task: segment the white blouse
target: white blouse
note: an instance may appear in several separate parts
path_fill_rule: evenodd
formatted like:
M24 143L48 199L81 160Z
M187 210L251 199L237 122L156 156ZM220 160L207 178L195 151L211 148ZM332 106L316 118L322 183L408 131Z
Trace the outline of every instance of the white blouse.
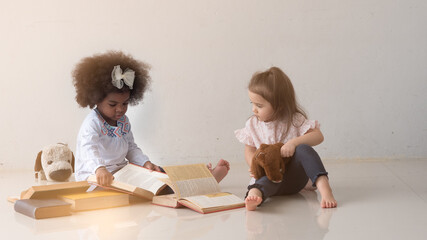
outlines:
M285 134L287 125L284 121L275 121L267 122L259 121L257 117L255 116L250 117L247 121L244 128L235 130L235 136L240 142L253 147L259 148L261 144L274 144L280 142L285 143L290 140L297 137L304 135L309 129L319 128L320 127L317 121L312 120L308 120L301 114L296 114L294 117L293 123L289 130L288 134Z
M96 169L102 166L106 167L107 170L112 173L120 169L129 162L142 166L146 163L149 159L134 142L134 140L129 119L124 115L121 119L117 121L117 126L111 126L105 121L95 108L88 115L83 122L78 135L75 156L75 176L77 181L81 181L86 180L89 175L95 174Z

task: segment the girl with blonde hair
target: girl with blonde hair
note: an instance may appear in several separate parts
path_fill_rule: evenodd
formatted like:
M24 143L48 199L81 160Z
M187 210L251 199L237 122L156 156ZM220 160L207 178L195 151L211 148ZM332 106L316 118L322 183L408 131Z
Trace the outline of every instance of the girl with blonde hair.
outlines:
M282 157L291 159L283 175L283 181L279 183L272 182L265 176L255 180L249 185L245 201L247 210L254 210L270 196L293 194L305 189L312 190L318 189L321 195L321 208L335 208L337 204L329 184L328 175L319 156L312 147L321 143L324 139L317 121L308 120L306 114L297 103L293 86L287 75L280 68L272 67L266 71L255 73L249 83L248 92L252 107L253 115L248 119L244 128L235 131L235 135L239 141L245 144L245 159L250 168L255 151L263 144L285 143L281 148Z

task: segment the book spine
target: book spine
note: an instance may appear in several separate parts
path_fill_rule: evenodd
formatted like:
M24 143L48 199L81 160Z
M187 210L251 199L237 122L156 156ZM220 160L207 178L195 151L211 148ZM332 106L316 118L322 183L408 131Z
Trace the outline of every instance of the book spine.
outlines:
M200 210L202 209L198 209L186 204L182 202L179 203L186 207L199 213L204 214L206 213Z
M30 217L36 219L36 208L33 206L27 204L23 201L16 201L14 205L14 210L17 212Z
M185 202L178 202L181 204L186 207L195 211L202 214L206 214L225 211L241 208L245 207L243 206L245 205L241 206L226 207L219 209L212 210L208 210L202 211L201 209L195 208L194 207L184 203Z
M128 194L132 195L136 195L134 193L126 190L111 186L107 186L101 185L96 182L89 181L89 184L94 185L103 189L116 191L119 192Z
M178 204L174 206L163 204L156 203L152 202L153 205L162 206L162 207L175 208L181 208L183 205Z
M216 210L205 212L206 213L212 213L226 211L230 210L237 209L245 207L246 206L238 206L234 207L227 208Z

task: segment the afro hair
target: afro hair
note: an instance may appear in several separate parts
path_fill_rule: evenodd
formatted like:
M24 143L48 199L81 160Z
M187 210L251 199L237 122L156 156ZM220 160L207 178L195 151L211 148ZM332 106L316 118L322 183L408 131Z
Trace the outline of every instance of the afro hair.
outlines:
M131 56L118 51L109 51L103 54L96 54L90 57L83 58L76 66L72 73L73 79L73 83L76 89L76 102L82 107L87 107L94 108L96 104L100 103L109 93L116 92L130 92L129 104L134 105L138 104L143 98L144 93L148 88L151 80L148 71L151 68L146 63L136 60ZM116 88L112 83L111 74L115 65L120 65L121 69L130 69L135 71L135 77L132 90L125 84L122 89Z

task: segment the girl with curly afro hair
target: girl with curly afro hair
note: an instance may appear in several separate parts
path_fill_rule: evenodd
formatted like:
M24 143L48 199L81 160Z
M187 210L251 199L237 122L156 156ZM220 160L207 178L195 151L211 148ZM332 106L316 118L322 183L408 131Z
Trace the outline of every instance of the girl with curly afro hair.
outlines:
M77 64L72 74L76 93L76 101L82 107L88 107L92 109L82 124L78 135L76 147L76 181L86 180L88 176L95 174L99 184L109 186L113 179L113 173L125 166L128 162L148 168L152 170L161 171L161 168L151 162L148 158L134 142L131 126L128 118L125 114L129 104L134 105L138 104L141 100L150 83L150 78L148 72L149 66L121 52L110 51L103 54L99 54L84 58Z
M113 179L113 174L129 162L149 169L164 172L162 168L152 163L149 159L134 142L131 126L126 115L128 104L135 105L142 100L144 92L147 90L150 80L148 73L149 68L147 64L136 60L132 57L121 52L110 51L104 54L96 55L82 59L77 65L73 72L73 82L76 89L76 101L82 107L89 107L93 109L85 119L80 129L77 140L75 159L75 174L77 182L85 180L94 173L98 183L104 186L109 186ZM217 181L221 181L226 175L229 169L228 161L221 159L214 169L210 163L207 166Z

